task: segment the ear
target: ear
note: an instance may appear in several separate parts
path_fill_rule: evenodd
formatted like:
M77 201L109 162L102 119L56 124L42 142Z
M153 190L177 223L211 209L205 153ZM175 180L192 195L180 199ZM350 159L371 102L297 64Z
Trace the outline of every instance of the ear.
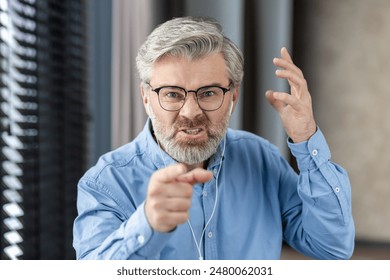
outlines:
M232 112L234 112L235 107L238 100L239 94L239 90L238 92L239 86L238 84L233 90L232 88L233 92L232 101L233 101L232 106L230 110L230 114L231 116Z
M148 106L151 104L147 104L150 102L148 93L146 92L142 82L141 81L140 88L140 92L142 100L145 110L146 114L149 115L149 113Z

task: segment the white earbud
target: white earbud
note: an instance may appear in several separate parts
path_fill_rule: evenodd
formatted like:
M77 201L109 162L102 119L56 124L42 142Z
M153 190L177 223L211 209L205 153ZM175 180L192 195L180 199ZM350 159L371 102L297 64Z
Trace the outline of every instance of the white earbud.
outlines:
M149 116L151 115L150 104L148 101L147 106L147 112Z
M147 108L148 114L150 119L154 119L154 115L153 114L150 106L150 102L147 103Z
M230 107L229 114L229 116L231 116L233 108L234 103L233 102L232 100Z

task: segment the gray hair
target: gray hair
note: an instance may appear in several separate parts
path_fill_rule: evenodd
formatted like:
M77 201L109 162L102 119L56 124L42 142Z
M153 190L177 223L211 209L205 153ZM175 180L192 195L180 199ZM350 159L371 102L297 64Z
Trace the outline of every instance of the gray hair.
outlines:
M242 81L244 70L243 72L244 59L240 50L230 39L223 35L221 25L214 20L208 18L188 17L175 18L160 25L150 34L139 50L136 59L137 68L142 82L149 82L151 70L154 63L163 57L169 55L177 57L186 57L192 59L200 58L206 55L217 53L222 53L226 63L230 77L235 86L239 85Z

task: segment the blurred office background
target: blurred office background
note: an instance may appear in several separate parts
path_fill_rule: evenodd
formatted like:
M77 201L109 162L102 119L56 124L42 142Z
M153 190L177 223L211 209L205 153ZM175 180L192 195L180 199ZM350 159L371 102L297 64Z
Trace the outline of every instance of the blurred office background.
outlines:
M286 146L286 136L277 114L265 100L264 94L267 89L287 90L287 84L274 76L273 57L278 56L281 47L286 46L291 52L296 63L304 72L312 95L315 116L330 145L333 160L348 169L353 189L353 209L356 227L356 249L353 259L390 259L390 171L390 155L387 143L390 133L390 111L386 108L390 102L390 55L388 50L390 39L390 0L125 0L0 0L0 124L1 130L0 151L0 241L1 259L75 259L72 243L72 224L76 214L76 191L77 181L87 169L95 163L100 155L133 139L143 128L146 118L139 93L139 81L135 66L135 56L140 45L155 26L175 16L191 15L213 17L221 23L225 33L243 50L246 60L244 81L241 86L239 103L231 121L232 128L249 130L266 138L279 147L282 153L295 164ZM288 259L305 258L286 247L281 258Z

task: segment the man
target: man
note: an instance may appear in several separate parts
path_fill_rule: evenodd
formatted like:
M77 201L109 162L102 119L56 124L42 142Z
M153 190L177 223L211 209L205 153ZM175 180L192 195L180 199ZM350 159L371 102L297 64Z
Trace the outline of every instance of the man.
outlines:
M347 259L352 255L354 244L354 225L351 213L351 199L349 179L345 171L330 161L330 152L325 140L313 117L311 99L303 74L293 62L285 47L281 51L281 57L274 60L277 76L287 80L291 89L290 93L267 91L266 97L279 113L289 138L288 145L297 159L300 172L298 176L274 146L262 138L247 132L228 129L229 118L238 100L238 89L243 76L243 57L237 47L221 33L220 25L210 20L187 17L173 19L156 28L140 49L137 58L137 65L141 80L142 100L149 117L144 129L133 141L103 156L81 179L78 186L78 214L74 226L74 245L78 259L280 259L283 241L309 257L323 259Z

